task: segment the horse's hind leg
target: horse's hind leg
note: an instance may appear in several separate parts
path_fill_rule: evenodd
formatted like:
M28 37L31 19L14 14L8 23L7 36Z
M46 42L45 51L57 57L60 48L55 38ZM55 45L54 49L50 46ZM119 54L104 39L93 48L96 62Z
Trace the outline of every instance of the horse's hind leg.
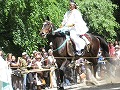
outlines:
M60 90L63 90L64 89L63 84L63 80L64 74L63 70L60 70L60 82L61 86L60 84Z
M61 86L60 85L60 80L59 69L55 69L55 72L57 80L57 87Z

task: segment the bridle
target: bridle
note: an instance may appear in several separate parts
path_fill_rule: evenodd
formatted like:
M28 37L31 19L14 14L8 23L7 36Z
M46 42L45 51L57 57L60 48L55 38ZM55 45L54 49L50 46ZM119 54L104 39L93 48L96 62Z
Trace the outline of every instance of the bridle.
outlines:
M43 27L42 27L42 36L46 36L47 34L49 34L53 32L53 26L52 23L50 21L47 21L43 23ZM48 25L48 27L46 27L46 28L45 27L46 25ZM45 29L44 29L45 28Z
M42 37L43 35L45 39L48 34L56 35L55 34L54 29L54 25L49 21L47 21L43 23L42 31L41 35L42 33ZM70 38L69 36L66 36L66 38L62 44L60 46L53 50L53 51L57 51L61 49L67 42Z

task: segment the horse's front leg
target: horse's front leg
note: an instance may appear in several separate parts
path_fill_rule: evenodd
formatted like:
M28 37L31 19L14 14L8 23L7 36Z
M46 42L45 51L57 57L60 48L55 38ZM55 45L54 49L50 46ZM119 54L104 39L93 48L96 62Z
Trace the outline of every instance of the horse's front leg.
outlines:
M94 69L93 73L94 71L94 76L96 79L96 74L98 67L98 65L93 65L93 71Z
M63 76L64 78L64 74L63 70L59 69L56 69L55 71L57 78L57 84L58 90L64 90L63 81L64 81Z

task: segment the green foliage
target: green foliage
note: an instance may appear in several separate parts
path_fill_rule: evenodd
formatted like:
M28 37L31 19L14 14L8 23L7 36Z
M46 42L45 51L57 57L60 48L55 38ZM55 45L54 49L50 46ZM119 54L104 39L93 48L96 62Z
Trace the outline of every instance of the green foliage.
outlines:
M12 35L13 41L16 45L20 45L23 49L25 52L25 50L30 53L31 52L34 50L37 50L39 45L46 44L43 42L45 41L41 39L38 33L39 33L40 22L42 22L41 18L39 17L41 17L41 13L39 12L41 12L39 8L41 8L38 4L39 0L7 0L3 2L1 2L3 5L3 10L1 14L2 14L3 18L1 23L3 24L0 26L4 27L0 29L2 30L1 32L5 30L6 31L10 30L11 34L9 35Z
M115 39L116 35L116 32L115 31L118 27L119 29L119 24L117 23L115 18L114 16L114 12L117 8L117 5L113 4L112 3L110 0L81 0L81 2L78 2L80 7L80 9L83 14L83 16L85 20L86 21L89 28L90 28L90 32L93 33L104 36L104 38L108 40L109 39Z
M14 44L19 46L21 47L23 51L27 51L29 54L34 50L38 50L40 46L44 46L47 45L46 40L42 39L39 35L39 31L41 28L43 23L46 16L49 16L52 22L58 27L60 26L63 18L63 16L68 9L69 7L69 0L1 0L0 3L0 17L1 15L0 22L0 39L4 39L2 40L4 44L5 45L9 46L8 41L8 39L14 43ZM111 39L116 36L115 28L116 30L119 26L115 19L113 15L115 10L117 7L116 5L112 4L113 3L109 0L75 0L77 3L80 9L87 24L90 29L90 32L93 33L98 34L103 36L107 39ZM6 37L7 35L7 39Z

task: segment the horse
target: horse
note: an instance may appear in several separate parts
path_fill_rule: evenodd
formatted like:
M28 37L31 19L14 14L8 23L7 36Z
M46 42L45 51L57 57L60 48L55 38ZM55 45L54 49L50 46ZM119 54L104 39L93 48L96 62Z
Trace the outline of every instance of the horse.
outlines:
M54 30L56 30L56 28L52 22L48 20L46 20L43 24L42 29L40 31L40 35L43 37L48 39L48 43L52 42L53 46L52 48L54 52L53 53L54 56L57 57L69 57L67 58L72 57L70 58L74 57L74 59L78 59L78 58L75 54L75 47L74 42L70 39L69 34L69 32L61 33L58 32L54 33ZM83 51L82 57L83 57L93 64L94 76L96 76L96 75L98 60L99 59L95 58L93 57L97 57L99 49L102 48L103 52L104 53L102 53L104 57L108 57L109 55L109 50L107 42L102 38L100 36L96 36L89 33L86 33L85 35L88 39L90 42L90 44L89 49L86 45ZM58 65L59 69L60 67L64 61L65 60L57 59L56 61ZM61 81L63 81L62 79Z

